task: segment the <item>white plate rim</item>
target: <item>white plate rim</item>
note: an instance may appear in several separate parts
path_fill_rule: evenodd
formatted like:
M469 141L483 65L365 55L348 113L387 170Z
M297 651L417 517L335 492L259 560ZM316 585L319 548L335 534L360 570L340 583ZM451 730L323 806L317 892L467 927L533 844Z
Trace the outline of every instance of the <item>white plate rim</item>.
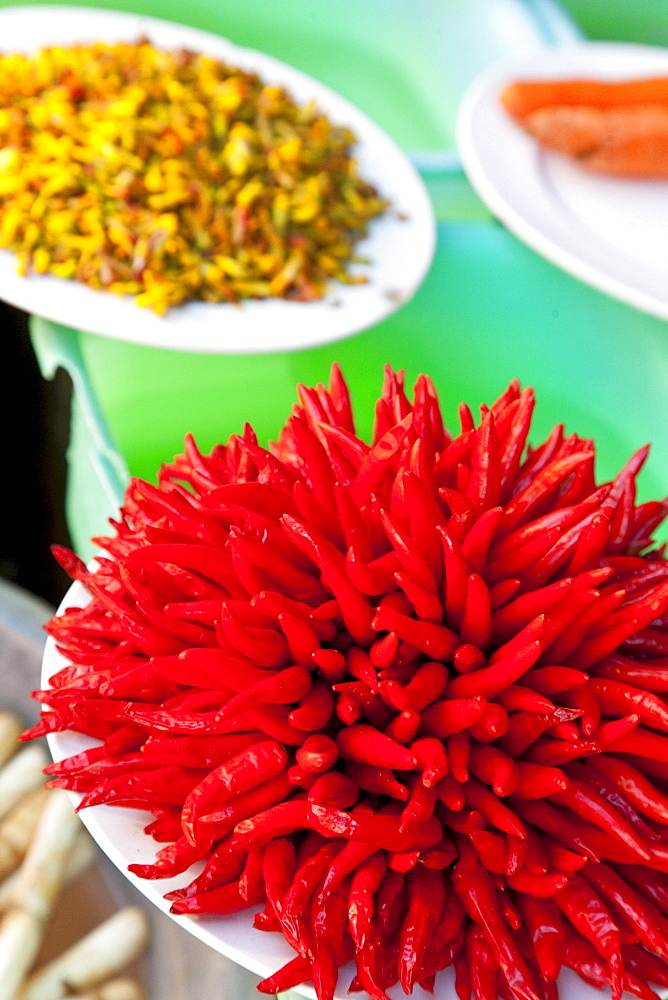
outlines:
M432 203L420 175L397 143L360 109L325 85L277 59L202 30L148 16L83 6L28 5L0 9L0 51L31 51L51 43L70 44L80 41L133 39L144 33L159 47L190 47L259 73L264 79L284 85L299 102L313 98L335 122L349 125L359 140L355 150L361 175L377 185L381 193L393 202L390 210L371 225L369 236L357 246L356 252L371 259L370 265L351 267L351 273L368 274L368 284L354 286L334 283L324 299L309 304L278 299L246 301L239 306L193 302L173 310L164 318L134 304L132 297L115 295L49 275L18 276L14 254L0 249L0 296L14 306L60 324L118 340L155 347L194 352L233 354L268 353L299 350L331 343L371 327L411 299L429 271L436 245L436 223Z
M572 76L621 77L659 72L668 76L668 48L621 42L586 41L555 46L522 58L499 61L480 74L468 88L461 103L456 125L457 147L466 173L474 188L496 217L521 240L552 263L594 288L639 310L663 319L668 319L668 273L659 267L639 267L635 258L592 238L591 231L583 229L560 213L558 204L552 200L541 176L541 163L559 155L543 149L516 124L499 104L498 94L505 83L522 78L544 79ZM493 153L482 138L483 131L494 135L497 148L504 150L501 155ZM642 182L657 185L668 194L668 181ZM512 163L513 177L509 176L508 163Z

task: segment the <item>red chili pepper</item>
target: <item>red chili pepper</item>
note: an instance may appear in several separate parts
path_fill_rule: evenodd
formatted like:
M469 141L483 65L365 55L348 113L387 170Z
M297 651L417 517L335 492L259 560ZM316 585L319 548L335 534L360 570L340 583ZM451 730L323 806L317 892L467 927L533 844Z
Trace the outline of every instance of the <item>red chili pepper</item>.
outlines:
M572 851L551 839L547 838L546 841L547 855L551 866L561 873L568 876L581 871L587 862L587 858L581 854Z
M493 953L482 930L478 926L473 926L467 936L467 959L469 966L470 986L474 1000L496 1000L499 992L497 968Z
M635 714L631 714L620 719L607 722L601 723L594 734L595 740L602 750L608 750L620 740L633 732L638 728L639 722L639 716Z
M357 949L362 948L371 929L371 923L375 908L375 895L387 870L387 862L386 855L382 852L376 851L356 868L352 876L348 904L350 931Z
M488 550L497 527L502 516L503 510L500 506L490 508L482 513L472 525L463 539L461 547L463 556L474 573L481 574L485 566Z
M621 813L604 800L592 789L580 781L571 779L569 788L553 797L559 802L566 805L579 816L604 830L635 854L639 860L649 861L651 856L650 851L631 824L623 817Z
M510 716L508 731L499 740L497 745L510 756L515 759L521 756L541 735L562 722L576 719L581 716L581 712L574 710L557 708L555 712L547 714L543 714L524 712L517 712Z
M600 959L590 942L569 930L566 924L566 941L565 964L576 972L589 984L600 990L610 985L610 971L607 963ZM624 988L647 1000L652 1000L652 991L645 988L635 980L633 976L627 972L621 977Z
M286 768L288 757L284 747L275 741L265 741L248 748L211 771L188 795L184 802L182 812L182 828L188 840L194 845L197 841L196 825L198 818L211 811L214 804L218 807L233 798L281 774Z
M326 871L331 861L342 848L342 841L326 841L298 867L284 898L281 919L283 930L290 944L303 955L311 958L313 953L312 932L306 917L309 911L309 902Z
M469 916L481 927L494 956L498 968L515 994L523 1000L539 1000L539 995L529 970L514 942L508 927L500 912L498 897L492 881L477 864L470 851L466 850L455 868L453 879L453 886Z
M387 635L373 643L369 651L370 660L374 668L380 672L382 672L396 662L399 645L399 636L393 632L389 632Z
M277 776L237 796L221 808L213 811L200 817L202 825L211 829L210 835L215 841L233 830L236 824L268 808L281 801L288 795L294 792L294 786L290 781L287 773L283 772Z
M460 627L465 613L468 575L470 571L468 564L462 553L458 543L451 533L451 526L438 526L438 530L441 535L445 570L444 599L447 620L453 624L456 628Z
M83 797L77 808L79 810L95 805L130 800L141 800L166 804L182 804L188 794L201 778L202 772L195 769L186 770L179 767L168 766L150 770L144 770L139 772L114 776L101 781Z
M581 875L605 901L630 924L641 943L651 952L655 954L665 962L668 958L668 921L655 905L644 899L621 877L609 866L600 861L597 865L586 865Z
M495 741L506 733L509 727L509 715L501 705L492 703L485 705L481 719L470 727L469 731L472 739L477 742L487 744Z
M557 907L552 900L522 893L518 893L515 898L522 917L523 923L530 937L539 969L543 978L549 982L555 982L563 963L565 948L565 938L563 922Z
M448 736L446 741L447 751L452 777L458 782L462 784L469 780L469 765L471 746L471 740L470 736L466 731Z
M304 769L300 765L296 764L287 769L287 776L291 784L296 785L308 791L312 788L317 779L317 775Z
M482 815L491 825L504 832L523 839L526 835L524 825L520 819L477 779L471 778L464 787L464 792L468 805L473 809L479 811Z
M395 571L394 578L412 605L417 618L438 625L442 623L444 616L443 606L439 598L419 584L407 572ZM430 569L434 567L430 564Z
M434 787L449 772L449 763L446 749L441 741L430 737L425 737L410 743L409 749L416 759L418 768L421 772L421 779L424 786L428 788Z
M315 734L306 738L302 746L297 749L296 756L298 764L306 770L318 773L328 771L338 760L338 748L334 740L324 734Z
M416 977L421 969L434 928L440 916L444 898L444 881L441 872L427 869L417 866L406 877L407 904L405 917L401 928L400 937L399 979L405 993L411 993Z
M241 875L239 879L239 893L242 898L247 900L249 903L262 897L263 893L265 892L263 874L263 861L265 848L259 848L249 852Z
M456 649L453 659L453 666L457 673L467 673L479 669L486 664L486 658L482 652L478 647L471 644L462 644Z
M203 871L186 886L165 894L165 899L173 901L206 892L212 889L221 887L239 878L243 869L244 860L240 855L230 855L225 845L216 847L210 851Z
M451 659L459 643L459 637L451 630L443 626L410 618L387 607L379 606L371 627L377 631L386 631L393 632L406 642L412 645L428 656L435 660L446 661Z
M424 735L443 739L466 730L482 718L486 704L482 697L476 696L471 698L452 698L432 704L422 712L422 730Z
M178 900L172 903L170 912L177 915L200 913L230 914L241 911L249 906L262 901L263 895L260 886L257 887L257 895L246 900L240 891L239 883L235 882L225 886Z
M298 954L275 973L261 981L255 988L261 993L272 994L282 993L310 980L311 976L311 964L310 960Z
M618 681L660 694L668 692L668 658L661 658L644 661L637 661L624 656L618 653L614 653L604 658L593 666L591 671L594 676Z
M485 648L489 645L492 635L492 625L489 590L487 585L479 574L474 573L468 576L466 602L464 615L460 629L461 638L466 643L475 645L481 648Z
M411 770L415 768L417 764L415 756L403 746L373 727L365 725L354 725L340 730L337 736L337 742L339 751L343 759L400 769Z
M334 649L322 649L315 651L312 655L312 659L324 681L332 683L335 683L343 679L346 675L346 662L344 656L338 651Z
M646 816L654 821L663 825L668 825L668 797L658 789L636 768L617 757L613 757L606 754L589 760L587 764L615 785L631 804Z
M193 736L151 737L142 744L141 755L145 761L155 764L165 765L169 764L187 767L210 768L223 763L243 750L262 741L262 733L257 731L250 733L241 733L213 736Z
M306 732L313 732L325 728L334 713L335 703L330 687L322 682L316 681L300 700L298 706L290 712L288 719L291 725Z
M546 766L525 761L519 761L516 765L518 782L512 794L515 798L530 799L541 799L565 790L568 786L568 780L560 768Z
M550 898L555 896L564 889L568 882L568 876L560 873L543 875L531 873L526 868L515 873L507 874L506 881L508 886L520 894L538 898Z
M469 835L471 842L475 847L484 868L493 874L506 875L509 864L509 855L508 842L502 835L486 830L473 830Z
M392 705L399 711L411 709L419 712L438 699L444 692L449 679L448 671L442 663L434 661L428 661L420 666L415 672L408 684L404 686L395 681L388 681L385 690Z
M283 904L295 873L296 855L294 844L287 838L279 838L267 844L263 851L262 873L264 887L268 902L280 919L283 909Z
M589 886L580 875L574 875L569 880L568 884L555 898L555 903L579 933L592 944L598 953L609 963L610 975L610 984L614 997L620 998L623 987L623 968L621 954L620 932L613 920L610 913L599 897Z
M660 960L651 955L639 945L622 945L622 951L623 961L628 974L632 974L637 983L654 983L663 987L668 986L668 969ZM653 1000L657 995L651 989L644 993L646 1000ZM642 995L638 991L636 995ZM650 994L654 994L653 998Z
M415 739L421 723L421 718L418 712L411 710L406 710L399 713L385 728L384 733L395 741L404 745L409 744Z
M519 596L502 606L493 614L493 627L494 637L497 641L509 638L532 621L535 617L546 613L571 591L572 578L567 577L556 581L544 587ZM505 544L505 540L499 547L500 554ZM512 552L514 547L510 546L507 551Z
M641 722L652 728L668 732L668 708L663 700L656 695L616 680L592 678L589 684L604 714L617 715L637 714Z
M479 696L490 698L495 697L526 674L539 658L542 652L541 640L535 640L504 658L479 670L461 675L451 680L447 692L449 698L468 698Z
M537 874L545 874L548 870L550 866L546 845L546 838L543 836L540 837L532 825L527 825L524 846L523 862L530 872Z
M324 1000L333 1000L338 976L338 968L343 956L345 961L352 957L352 947L345 948L351 938L344 934L348 917L347 906L350 879L347 879L342 885L330 894L320 908L315 907L312 917L314 936L313 982L318 996Z
M489 584L495 585L508 577L512 577L521 572L525 571L527 566L535 565L547 553L563 534L559 527L553 527L548 529L542 534L531 538L523 544L499 558L489 562L485 568L485 576Z
M451 775L447 775L439 781L436 786L436 791L439 798L446 808L453 812L459 812L464 808L466 801L463 788L463 784L459 782Z
M291 666L253 684L244 691L239 693L230 699L220 710L218 714L219 720L242 714L246 711L259 705L274 704L291 704L299 701L310 691L312 683L311 674L302 666Z
M372 615L371 608L363 596L349 581L346 573L344 556L316 529L310 529L300 522L286 514L281 519L281 523L287 535L301 551L308 555L319 568L327 585L338 601L343 619L350 634L358 641L364 643L373 635L370 630Z
M544 696L524 686L514 684L509 687L497 697L498 703L508 712L526 711L541 714L554 713L556 705Z
M582 671L566 667L551 666L531 671L524 680L527 685L542 694L547 695L567 690L580 684L585 685L590 677Z
M573 763L568 766L569 775L577 778L589 785L604 799L620 813L635 829L638 836L648 841L660 839L660 835L649 825L634 807L626 796L621 793L616 786L601 773L578 763Z
M315 899L314 908L322 908L325 904L327 897L337 890L343 883L358 867L366 862L376 851L374 845L368 842L349 840L330 862L318 885L318 891Z
M337 771L329 771L318 776L309 791L308 798L310 802L325 804L337 809L347 809L356 803L359 797L359 788L356 782L347 775Z
M321 805L312 804L308 810L307 816L308 824L326 836L340 836L351 839L374 843L378 849L382 848L393 851L408 851L429 849L439 843L442 836L442 826L435 816L426 821L417 829L405 833L400 830L401 816L372 813L347 813Z
M417 829L433 815L437 800L437 791L433 788L427 788L422 782L419 776L413 775L409 781L410 796L401 814L401 832Z
M569 742L547 738L539 740L530 747L526 754L527 759L534 763L550 767L599 753L601 749L600 745L595 741L582 739Z
M565 820L564 815L552 805L544 800L523 801L519 800L513 804L520 817L551 836L559 843L563 845L593 861L599 861L600 857L595 848L591 847L588 839L595 828L586 823L578 823L575 828ZM583 828L587 833L582 834Z
M484 783L491 786L495 794L501 798L511 794L517 787L519 780L518 765L501 750L489 745L474 743L471 748L470 762L471 772Z
M374 794L386 795L400 801L406 801L409 796L408 788L399 782L395 774L391 769L357 762L348 762L346 766L346 772L359 788Z

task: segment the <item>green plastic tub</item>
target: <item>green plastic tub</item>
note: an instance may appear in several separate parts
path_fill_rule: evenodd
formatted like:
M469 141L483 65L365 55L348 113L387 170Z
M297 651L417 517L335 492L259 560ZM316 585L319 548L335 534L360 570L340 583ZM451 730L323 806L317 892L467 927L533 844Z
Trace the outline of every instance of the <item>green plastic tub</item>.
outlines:
M557 423L598 441L600 478L611 477L634 449L652 439L656 445L640 485L645 499L665 493L668 482L668 439L663 428L668 389L668 331L666 324L614 301L561 272L518 241L490 217L460 171L453 150L454 116L460 97L476 73L495 59L578 37L579 28L564 9L542 0L360 0L353 5L326 0L234 0L218 5L201 0L184 9L168 1L160 15L224 34L234 41L270 52L333 86L375 118L409 153L426 180L440 225L433 268L415 298L387 320L367 331L328 347L280 354L237 356L165 351L71 330L32 318L33 342L45 376L63 365L75 383L67 499L68 520L75 548L85 558L94 552L89 537L105 532L107 518L116 512L128 474L153 479L160 464L179 451L188 430L205 450L251 422L263 443L275 436L291 408L297 383L325 381L333 360L340 362L352 389L360 433L369 434L384 363L405 369L410 382L422 371L434 377L447 419L454 425L459 402L491 402L514 376L536 388L535 440ZM132 3L124 9L151 14L148 3Z

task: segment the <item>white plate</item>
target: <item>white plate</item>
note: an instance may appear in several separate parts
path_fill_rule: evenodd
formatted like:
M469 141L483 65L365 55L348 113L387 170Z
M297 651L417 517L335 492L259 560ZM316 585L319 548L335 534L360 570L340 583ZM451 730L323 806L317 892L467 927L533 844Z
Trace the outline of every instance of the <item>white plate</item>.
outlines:
M324 299L314 303L295 303L277 299L245 302L241 305L192 303L173 309L164 319L135 304L131 297L109 294L51 276L18 276L14 255L0 250L0 297L24 310L84 331L151 346L191 351L235 354L296 350L334 341L373 325L411 298L428 270L435 247L435 222L431 202L421 179L404 153L374 122L347 101L312 78L264 54L236 46L221 37L200 30L143 16L88 8L45 5L8 8L0 11L0 51L30 52L52 43L65 45L98 41L133 41L144 33L157 48L187 47L259 74L269 82L285 86L299 104L313 99L332 121L350 127L358 140L355 151L360 173L393 203L389 211L370 226L370 236L358 245L358 253L370 259L370 265L358 265L350 272L368 276L368 284L353 286L334 283Z
M199 867L170 880L150 881L142 879L127 871L127 865L152 863L160 846L143 832L143 828L153 817L136 810L110 806L96 806L82 811L79 815L93 838L113 863L147 899L165 913L169 912L169 903L163 899L164 894L191 881ZM192 935L244 968L264 978L276 971L295 955L279 933L258 931L252 927L252 915L259 907L228 916L176 916L172 918ZM48 745L54 760L59 761L97 744L96 740L71 732L47 735ZM564 969L559 978L560 997L564 1000L600 1000L601 993L588 986L570 970ZM429 994L416 985L412 994L413 1000L456 1000L453 970L449 968L437 975L434 994ZM46 644L42 667L41 686L47 689L50 677L67 663L50 636ZM90 598L83 584L75 583L70 588L57 611L60 615L68 608L84 606ZM334 1000L351 1000L347 990L355 970L352 962L341 970ZM303 985L290 992L316 1000L311 986ZM405 995L398 984L388 991L392 1000L405 1000ZM82 795L68 792L73 802L78 803ZM286 1000L288 994L280 994Z
M619 79L668 74L668 49L621 43L586 42L540 50L528 58L495 64L474 81L461 104L457 125L459 153L471 182L487 205L513 233L549 260L588 284L641 310L668 320L668 256L665 237L668 232L668 181L630 180L604 177L589 173L567 157L540 147L501 107L498 95L505 84L513 80L579 77Z

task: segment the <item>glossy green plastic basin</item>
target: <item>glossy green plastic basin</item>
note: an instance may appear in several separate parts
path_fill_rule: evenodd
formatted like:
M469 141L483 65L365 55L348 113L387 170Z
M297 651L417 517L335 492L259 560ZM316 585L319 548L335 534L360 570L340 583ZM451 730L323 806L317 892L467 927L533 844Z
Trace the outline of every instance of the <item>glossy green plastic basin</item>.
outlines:
M514 376L537 391L533 439L537 444L558 421L579 434L597 439L598 471L601 481L610 478L636 448L653 440L653 451L640 481L642 499L662 496L668 488L668 437L664 431L668 392L668 331L666 324L606 298L547 263L497 225L474 223L442 223L437 254L428 280L410 304L377 327L337 345L294 354L213 359L207 355L183 355L136 346L132 352L133 378L124 377L129 356L125 344L80 334L81 351L118 448L104 449L83 420L75 420L70 455L69 523L79 552L91 554L88 538L103 531L105 517L114 512L114 494L98 495L101 481L123 483L123 461L132 473L152 480L159 465L181 449L185 431L192 431L204 450L251 422L263 442L275 436L290 410L298 381L310 384L326 380L332 360L340 362L352 390L360 434L369 435L384 363L405 369L409 383L422 371L434 377L448 424L456 426L457 406L462 399L474 407L493 400ZM101 453L111 469L99 466Z
M128 473L152 480L160 464L181 450L185 432L192 431L204 450L252 423L262 443L274 437L290 411L297 383L326 381L332 360L340 361L352 390L360 434L369 435L384 363L405 369L409 383L422 371L434 377L448 423L455 425L458 402L491 402L514 377L535 387L538 402L532 440L540 441L556 422L597 441L599 479L610 478L636 448L651 440L655 447L640 482L642 499L664 495L668 486L668 443L664 416L668 394L668 329L665 323L612 300L550 265L492 220L452 161L452 135L456 103L475 74L494 59L578 34L566 15L551 2L512 0L361 0L352 5L318 0L231 1L221 6L196 1L185 11L168 1L159 14L229 35L234 41L267 50L331 84L373 116L402 144L423 171L440 221L436 258L425 282L412 301L378 326L331 346L282 354L235 356L166 351L69 330L33 317L33 342L46 376L59 364L69 369L75 385L68 481L68 520L75 548L85 557L93 552L89 537L106 531L106 518L115 514ZM147 3L131 3L125 9L154 14Z

